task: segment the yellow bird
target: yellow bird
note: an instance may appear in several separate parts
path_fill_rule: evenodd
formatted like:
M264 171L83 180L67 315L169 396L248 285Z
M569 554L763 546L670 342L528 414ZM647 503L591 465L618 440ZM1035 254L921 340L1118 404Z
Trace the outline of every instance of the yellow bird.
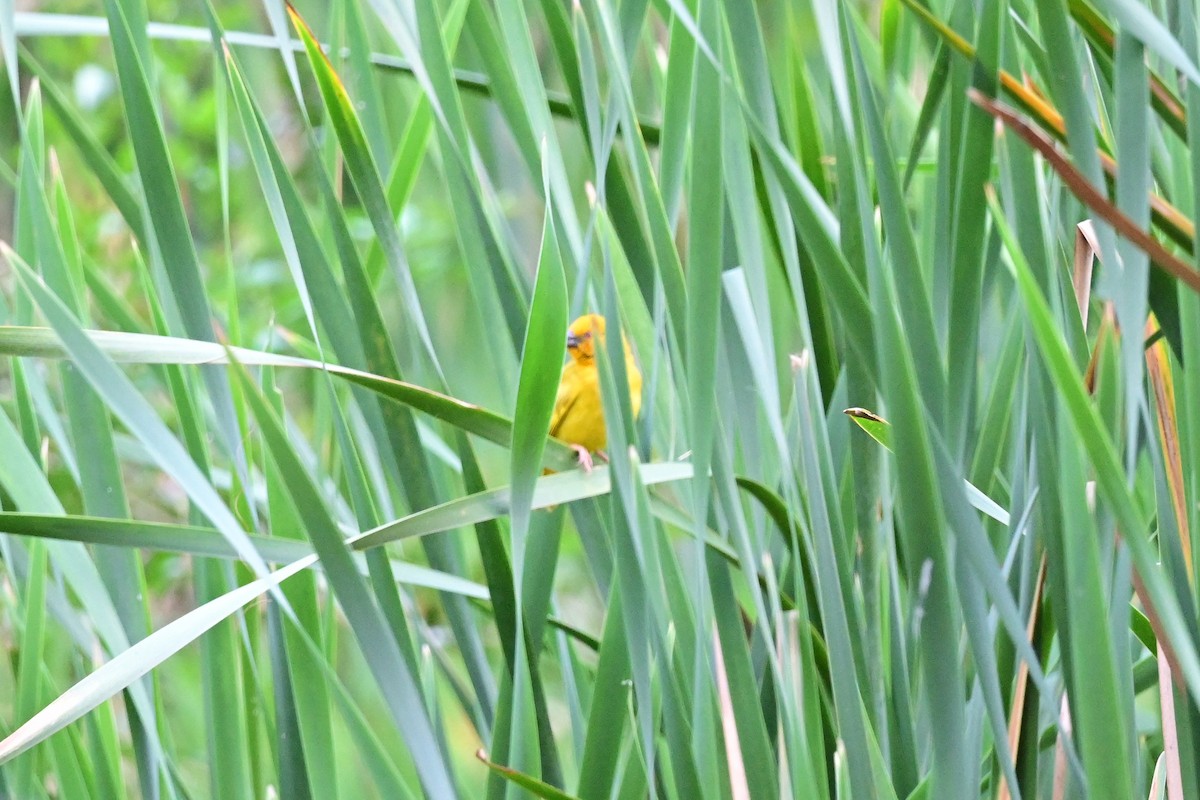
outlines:
M567 443L578 453L581 466L587 471L592 468L591 451L601 451L606 445L606 428L601 397L599 372L595 357L595 341L605 337L605 319L597 314L587 314L576 319L569 328L566 343L571 360L564 368L551 421L550 434ZM632 412L637 417L641 406L642 376L627 340L622 335L627 381L629 386Z

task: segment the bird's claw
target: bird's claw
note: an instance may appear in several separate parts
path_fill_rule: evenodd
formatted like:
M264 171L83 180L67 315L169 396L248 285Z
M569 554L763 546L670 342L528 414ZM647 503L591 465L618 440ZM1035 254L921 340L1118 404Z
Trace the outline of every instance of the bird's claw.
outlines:
M586 448L581 445L576 444L572 444L571 447L577 454L579 464L585 473L591 472L593 468L593 460L591 454Z

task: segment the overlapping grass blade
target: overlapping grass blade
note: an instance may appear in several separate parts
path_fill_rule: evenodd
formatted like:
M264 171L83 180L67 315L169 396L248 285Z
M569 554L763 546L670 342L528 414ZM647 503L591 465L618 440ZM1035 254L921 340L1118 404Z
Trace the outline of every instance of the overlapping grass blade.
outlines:
M87 338L99 349L115 361L127 363L211 365L229 363L230 355L243 364L325 370L395 400L444 420L466 431L505 446L510 442L511 422L500 415L425 388L357 370L295 357L237 348L225 348L218 344L171 337L116 332L88 331ZM12 355L36 356L62 358L68 353L55 334L48 328L0 327L0 351ZM569 468L575 461L575 453L560 443L550 441L546 447L545 466L549 468Z

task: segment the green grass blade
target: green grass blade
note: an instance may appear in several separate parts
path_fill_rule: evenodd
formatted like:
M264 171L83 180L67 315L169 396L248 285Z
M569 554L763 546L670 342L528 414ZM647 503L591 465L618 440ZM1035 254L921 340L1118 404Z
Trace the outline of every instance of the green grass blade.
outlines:
M164 660L174 654L246 604L305 567L312 561L310 557L238 588L182 616L111 659L20 726L0 742L0 764L36 745L121 691Z

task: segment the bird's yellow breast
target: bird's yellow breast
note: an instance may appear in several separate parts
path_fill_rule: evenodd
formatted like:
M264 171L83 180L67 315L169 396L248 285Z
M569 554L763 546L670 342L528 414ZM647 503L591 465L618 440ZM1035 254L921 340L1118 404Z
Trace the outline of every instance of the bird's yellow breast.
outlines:
M590 451L602 450L606 443L606 427L600 390L599 372L594 358L581 361L572 360L564 368L560 383L550 429L551 435L565 442L579 445ZM630 390L631 409L635 418L640 413L642 377L630 351L626 350L626 372Z

